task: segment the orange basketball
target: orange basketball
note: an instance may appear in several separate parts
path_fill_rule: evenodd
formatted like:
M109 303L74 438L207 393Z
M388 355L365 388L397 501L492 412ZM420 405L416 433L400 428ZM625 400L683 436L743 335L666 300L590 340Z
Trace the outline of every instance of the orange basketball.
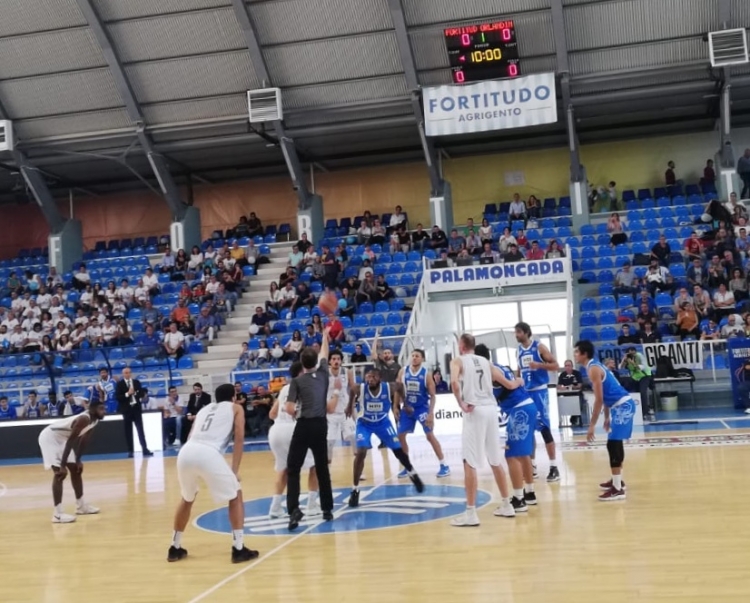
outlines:
M335 294L331 293L325 293L320 296L318 303L318 306L321 312L325 315L334 314L338 307L338 300Z

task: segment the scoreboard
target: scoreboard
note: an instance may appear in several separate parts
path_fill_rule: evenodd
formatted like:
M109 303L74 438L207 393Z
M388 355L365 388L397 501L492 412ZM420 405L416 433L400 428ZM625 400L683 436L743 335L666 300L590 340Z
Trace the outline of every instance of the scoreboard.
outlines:
M495 22L453 27L444 30L444 34L454 83L459 84L491 79L514 78L521 75L518 48L515 28L513 20Z

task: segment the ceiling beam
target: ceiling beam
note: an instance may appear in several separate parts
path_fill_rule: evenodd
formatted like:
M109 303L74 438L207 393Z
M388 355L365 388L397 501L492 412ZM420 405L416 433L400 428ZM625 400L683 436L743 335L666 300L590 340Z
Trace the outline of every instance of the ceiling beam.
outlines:
M296 146L292 137L288 135L281 120L275 120L273 124L278 142L284 157L294 189L298 197L298 205L300 209L309 209L311 202L311 194L308 189L306 175L303 171ZM231 0L232 7L243 34L253 68L263 87L273 87L273 83L262 52L256 29L244 0Z
M417 71L401 0L388 0L389 7L395 32L398 49L406 81L407 87L411 93L411 105L421 141L430 179L432 196L436 197L441 195L445 184L440 173L438 156L432 139L426 136L424 125L424 117Z
M152 170L159 184L162 194L176 221L183 219L187 210L187 205L183 202L178 188L170 172L165 158L154 150L153 141L147 132L144 116L123 66L118 56L113 43L100 17L90 0L77 0L78 5L105 58L117 90L124 104L130 120L134 123L136 136L147 157Z

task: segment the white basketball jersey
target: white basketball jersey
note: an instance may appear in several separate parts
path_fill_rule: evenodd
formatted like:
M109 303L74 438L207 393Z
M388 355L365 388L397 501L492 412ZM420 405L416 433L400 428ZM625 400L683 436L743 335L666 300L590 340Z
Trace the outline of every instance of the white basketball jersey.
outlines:
M490 405L495 406L497 403L493 394L493 389L490 362L484 358L473 354L465 354L460 357L463 366L463 370L461 390L464 402L476 406Z
M200 443L211 447L223 454L234 435L234 402L213 402L200 410L196 416L189 442Z
M329 380L327 398L329 401L333 396L335 389L339 390L339 396L336 408L332 414L344 414L349 401L349 396L348 392L349 385L347 369L343 367L339 367L339 376L334 376L332 370L329 370ZM338 382L338 388L335 383Z
M45 431L49 430L57 439L67 441L73 430L73 423L82 415L73 415L56 420L45 428ZM79 436L82 436L93 429L98 423L98 419L92 419L88 425L80 431Z
M294 418L286 412L285 407L288 397L290 387L290 383L283 386L278 395L279 411L278 415L273 425L282 424L294 424L295 422Z

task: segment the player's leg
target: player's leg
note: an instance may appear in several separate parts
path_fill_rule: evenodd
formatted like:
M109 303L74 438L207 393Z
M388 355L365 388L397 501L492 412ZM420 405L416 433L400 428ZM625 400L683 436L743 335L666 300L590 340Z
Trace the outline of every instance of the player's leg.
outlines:
M66 476L61 472L59 466L51 466L53 473L52 486L52 490L54 509L52 520L53 523L71 523L76 521L76 517L73 515L64 514L62 505L63 491L63 485Z
M556 447L550 426L549 409L549 400L548 391L546 388L532 392L538 414L538 429L544 442L550 464L550 469L546 479L547 482L556 482L560 480L559 470L557 466L556 455Z
M269 512L269 518L276 518L281 517L284 513L282 503L283 493L287 484L287 472L285 468L276 472L276 477L274 485L274 492L271 505Z
M173 527L173 536L167 559L170 562L176 562L187 556L187 550L181 547L182 536L190 518L192 506L198 491L198 478L196 460L198 453L185 446L180 452L176 463L178 480L182 497L175 512Z
M402 408L398 421L398 438L400 446L403 452L408 455L407 435L413 433L416 423L416 416L414 412L409 414ZM397 476L400 480L408 477L408 472L405 466L404 468Z
M83 466L81 465L80 470L76 463L68 463L67 466L76 499L76 514L79 515L98 514L100 510L98 508L86 503L84 499L83 482L82 478Z
M328 415L327 420L327 446L328 464L332 462L335 447L337 442L340 442L342 438L343 422L335 415Z
M514 517L515 513L511 500L507 476L502 464L503 450L498 436L497 409L493 406L482 406L474 409L474 413L479 413L477 419L481 419L481 428L487 459L491 467L494 478L502 497L500 506L494 511L494 515L505 517Z
M287 461L287 510L290 516L289 529L291 530L296 529L302 516L302 512L299 508L300 484L300 473L308 448L308 442L309 420L298 420L296 424L290 445Z
M322 513L322 509L319 502L319 483L317 477L317 472L314 463L309 467L308 478L308 501L306 513L308 515L316 515ZM303 468L308 466L308 461L307 459Z
M444 456L441 445L433 431L433 427L429 425L427 421L429 414L429 409L426 409L418 414L417 419L422 427L424 433L427 440L430 444L439 462L439 470L435 477L440 478L450 476L450 469L444 460Z
M476 407L471 413L463 413L462 440L462 453L464 469L464 480L466 500L466 511L451 521L451 525L459 527L472 527L480 524L476 509L477 480L476 469L480 461L485 456L484 443L484 438L478 440L476 427L477 423L475 415Z
M532 403L512 409L507 416L507 445L505 454L513 489L513 495L511 502L516 512L527 512L527 504L536 504L530 455L534 445L534 433L535 407Z
M636 411L635 403L630 398L625 401L612 407L610 411L611 417L611 423L607 446L612 477L610 483L601 484L602 489L609 486L598 498L605 502L625 499L625 484L622 478L623 467L625 455L624 442L632 436L633 418Z
M274 484L274 492L269 513L270 518L276 518L281 517L284 513L282 505L283 494L287 484L287 462L292 434L294 429L294 425L288 425L284 423L278 423L271 427L268 437L269 443L274 459L274 469L276 474L276 478Z
M397 432L389 420L385 420L376 426L376 434L381 441L390 449L405 469L408 477L419 493L424 492L424 484L414 468L407 453L402 449Z
M236 492L236 496L228 502L228 511L230 523L232 530L232 538L233 542L231 559L233 563L239 563L248 561L258 557L260 552L249 549L244 546L244 505L242 492L237 482L238 488Z
M327 427L325 419L311 421L311 432L309 438L309 445L314 459L320 497L320 507L323 512L323 516L326 521L332 520L333 500L332 487L329 467L328 462L328 454L326 437Z
M357 507L359 504L359 484L364 468L367 455L372 446L371 441L373 432L368 424L361 420L356 423L356 431L355 440L357 445L353 465L353 486L348 503L348 507Z

